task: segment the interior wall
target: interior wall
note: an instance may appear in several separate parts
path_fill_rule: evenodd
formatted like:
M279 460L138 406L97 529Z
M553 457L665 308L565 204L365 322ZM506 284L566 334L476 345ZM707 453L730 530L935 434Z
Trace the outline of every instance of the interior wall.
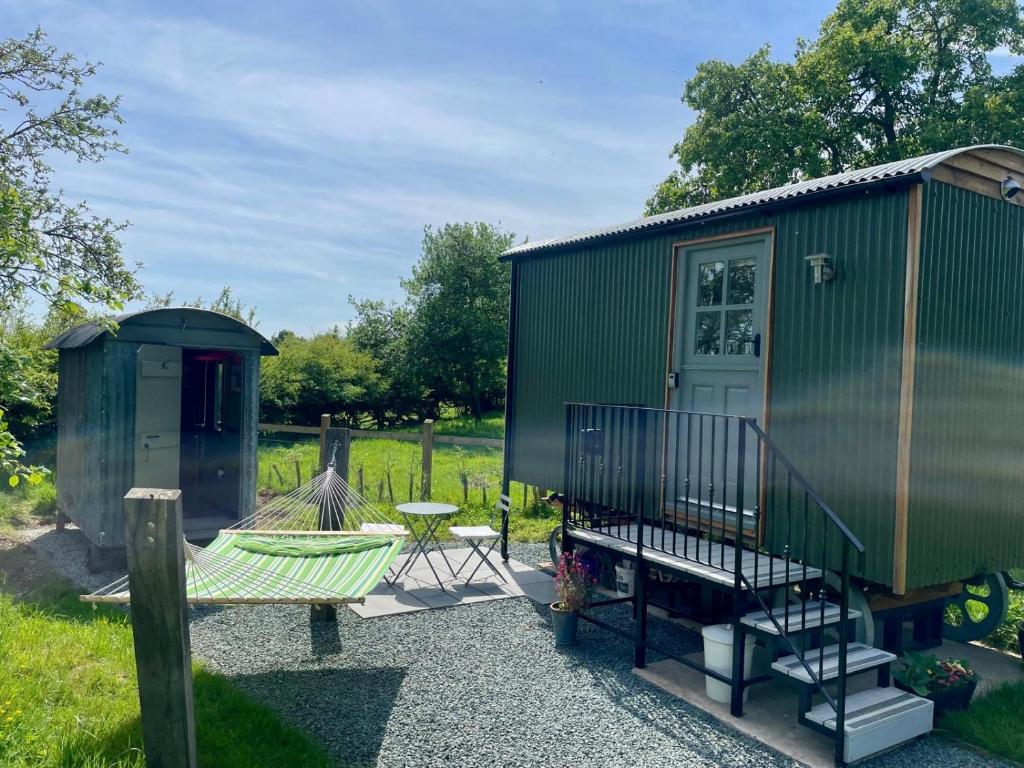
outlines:
M183 516L189 518L222 516L237 519L240 511L241 458L241 416L243 409L243 358L236 353L222 350L184 349L182 357L181 463L181 486L183 494Z

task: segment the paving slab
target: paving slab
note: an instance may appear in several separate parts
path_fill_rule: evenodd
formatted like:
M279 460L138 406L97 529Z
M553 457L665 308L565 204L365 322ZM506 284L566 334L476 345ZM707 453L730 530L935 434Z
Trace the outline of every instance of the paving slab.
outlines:
M798 723L798 696L795 688L780 680L774 680L749 687L743 717L738 718L731 716L729 705L716 702L706 695L704 674L673 660L668 659L648 664L646 668L634 670L635 674L665 691L686 701L746 735L811 768L834 768L834 741ZM873 686L875 679L872 674L850 679L850 690ZM699 653L687 657L699 662L703 655Z
M797 720L798 708L796 689L779 679L751 686L743 717L735 718L730 713L728 704L720 704L706 695L704 674L670 659L649 663L645 669L635 669L634 673L662 689L700 708L739 731L812 768L830 768L834 766L832 740L799 724ZM926 652L937 656L967 659L982 677L977 694L982 694L986 688L1006 681L1024 681L1024 668L1019 657L999 652L981 645L944 641L941 646ZM876 685L876 676L872 671L849 678L849 692L856 692ZM698 661L703 657L699 652L689 657Z
M550 575L517 560L502 561L497 553L492 553L488 559L505 578L504 582L483 565L469 585L464 580L479 561L475 557L456 581L439 553L431 553L430 559L445 589L440 588L434 573L422 555L405 574L392 586L380 585L367 596L364 604L349 605L354 613L363 618L371 618L525 596L542 603L554 602L553 580ZM456 570L473 552L468 548L445 549L447 560ZM408 555L403 555L395 561L394 572L407 561Z
M380 584L366 596L366 601L362 604L354 603L348 604L349 608L362 618L373 618L384 616L396 615L423 610L429 607L426 603L402 590L384 584Z

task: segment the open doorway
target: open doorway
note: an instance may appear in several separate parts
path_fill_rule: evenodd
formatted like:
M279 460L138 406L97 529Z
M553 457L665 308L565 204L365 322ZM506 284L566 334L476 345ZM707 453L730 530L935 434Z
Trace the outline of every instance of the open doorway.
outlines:
M187 348L182 350L180 428L180 487L182 491L182 512L187 528L205 527L205 522L214 530L220 521L240 519L241 465L241 438L243 411L243 359L237 353L221 350Z

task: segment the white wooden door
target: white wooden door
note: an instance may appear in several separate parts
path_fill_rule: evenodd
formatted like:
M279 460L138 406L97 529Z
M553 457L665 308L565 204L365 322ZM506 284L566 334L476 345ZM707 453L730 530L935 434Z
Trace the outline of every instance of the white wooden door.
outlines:
M135 458L134 487L173 489L180 488L179 466L180 458L181 348L161 345L140 345L137 355L135 420Z
M705 414L761 418L763 406L763 342L767 289L768 239L761 237L679 249L677 259L679 310L677 314L675 361L680 381L673 400L674 409ZM716 505L724 502L733 507L736 497L735 470L738 459L736 448L737 422L706 418L693 422L689 438L680 440L675 467L667 467L669 476L683 473L690 479L688 495L692 500L698 495L693 483L698 482L702 499L707 499L709 488L714 487ZM756 460L755 442L748 433L744 508L752 505Z

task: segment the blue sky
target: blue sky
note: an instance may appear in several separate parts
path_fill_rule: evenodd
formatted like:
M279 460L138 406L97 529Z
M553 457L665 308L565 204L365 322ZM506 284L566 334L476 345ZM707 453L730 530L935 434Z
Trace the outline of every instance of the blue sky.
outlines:
M700 61L715 57L737 62L766 41L788 58L799 35L812 36L834 3L757 2L412 2L5 2L0 5L3 36L22 35L40 23L58 47L104 63L93 87L123 97L123 139L131 154L96 165L60 164L58 181L72 198L86 199L97 212L133 223L123 238L126 259L144 264L139 275L148 292L211 298L226 284L258 311L261 330L311 333L351 319L347 297L400 299L399 280L417 259L423 225L475 219L500 224L521 238L537 239L635 218L654 185L673 167L667 153L691 118L679 101L682 85Z

